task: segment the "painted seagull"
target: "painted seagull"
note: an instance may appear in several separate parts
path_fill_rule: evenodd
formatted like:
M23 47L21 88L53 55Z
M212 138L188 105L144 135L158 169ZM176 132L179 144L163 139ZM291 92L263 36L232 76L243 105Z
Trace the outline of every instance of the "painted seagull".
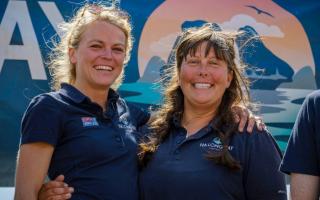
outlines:
M255 6L251 5L247 5L245 6L253 9L256 10L257 14L265 14L271 17L275 17L273 15L265 11L260 9Z

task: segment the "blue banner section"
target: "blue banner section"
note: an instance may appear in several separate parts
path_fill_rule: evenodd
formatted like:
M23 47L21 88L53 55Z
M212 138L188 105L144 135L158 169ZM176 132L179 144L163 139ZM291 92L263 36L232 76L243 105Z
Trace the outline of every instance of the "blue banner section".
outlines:
M246 74L252 82L251 89L253 100L261 105L258 114L262 116L269 129L279 144L281 149L284 150L298 111L306 95L320 87L320 23L320 1L315 0L303 1L296 0L290 1L258 1L254 2L245 0L226 0L222 2L217 0L191 0L186 3L182 0L122 0L117 2L121 8L129 12L134 28L133 32L135 40L130 62L126 67L124 84L119 89L120 94L128 100L146 108L161 103L160 89L155 83L162 77L164 69L170 64L172 51L180 31L187 27L198 26L206 22L212 22L217 29L240 31L245 33L236 40L242 59L248 66ZM11 1L5 0L0 2L0 143L0 186L12 186L16 154L19 146L19 136L20 123L23 113L31 99L36 95L50 90L50 78L47 67L48 55L52 46L52 39L59 39L58 24L67 20L84 2L57 0L41 0Z

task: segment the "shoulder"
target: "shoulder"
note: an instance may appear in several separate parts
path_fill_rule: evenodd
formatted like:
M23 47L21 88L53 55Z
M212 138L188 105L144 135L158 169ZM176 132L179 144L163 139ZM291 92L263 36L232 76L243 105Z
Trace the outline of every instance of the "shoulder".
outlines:
M306 98L306 100L309 106L313 108L316 112L320 112L320 90L317 90L309 94Z
M316 90L314 91L308 95L307 96L308 99L311 99L320 101L320 90Z
M261 169L267 166L274 168L278 168L280 164L282 156L282 153L278 145L273 137L269 131L267 130L260 131L255 128L252 133L246 132L234 135L234 138L240 138L234 141L235 150L243 164L246 169L250 168L250 164L254 164L256 169Z
M34 97L31 101L28 107L23 116L21 124L21 144L37 142L45 142L50 144L54 146L57 142L58 135L62 133L62 123L61 123L64 118L63 114L58 106L58 102L52 93L45 93Z
M280 155L282 154L280 149L277 144L271 133L267 130L266 129L261 131L254 127L252 133L245 131L243 133L237 132L234 134L233 138L235 141L233 142L241 141L242 145L246 145L245 149L249 150L250 151L259 151L256 149L261 149L261 151L268 150L272 151L270 150L272 149Z
M131 112L135 112L143 114L147 114L148 113L147 110L144 109L140 107L134 103L130 102L127 102L127 106L128 106Z
M308 129L316 130L315 129L314 127L318 127L320 126L316 123L320 118L320 90L317 90L307 95L299 111L297 118L296 117L296 122L293 128L293 132L297 131L297 129L301 129L301 130L305 131ZM311 131L306 131L309 132Z
M261 131L257 129L256 125L255 125L252 131L253 132L248 132L245 127L243 132L236 131L233 137L238 138L244 140L250 140L248 141L254 140L252 141L259 139L263 139L272 138L272 136L270 132L266 129L265 129Z
M316 109L316 110L320 109L320 90L317 90L313 92L306 96L306 97L303 103L302 108L303 109Z
M150 114L146 109L142 108L135 104L130 102L127 103L129 109L130 115L134 118L137 123L138 126L141 126L147 123L150 117Z
M265 129L261 131L256 128L254 128L253 132L250 134L251 133L247 133L245 134L250 135L250 140L253 143L259 142L259 145L274 146L281 155L281 152L274 138L270 132L266 129ZM262 147L263 149L263 146Z
M50 92L46 93L43 93L36 96L32 98L31 102L38 103L38 104L45 103L43 104L48 103L53 103L55 102L57 97L58 97L58 93L56 92Z
M48 92L50 93L45 93L37 95L38 96L33 97L28 106L26 110L26 113L33 111L45 111L56 112L58 109L57 108L59 100L59 94L56 92Z

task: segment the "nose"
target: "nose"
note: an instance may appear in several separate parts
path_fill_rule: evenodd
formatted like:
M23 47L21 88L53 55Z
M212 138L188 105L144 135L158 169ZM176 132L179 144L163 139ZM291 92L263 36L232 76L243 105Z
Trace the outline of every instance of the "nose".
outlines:
M104 48L106 49L103 49L101 56L106 59L112 59L112 50L108 48Z
M203 64L201 64L199 70L199 76L203 77L207 77L208 75L207 67Z

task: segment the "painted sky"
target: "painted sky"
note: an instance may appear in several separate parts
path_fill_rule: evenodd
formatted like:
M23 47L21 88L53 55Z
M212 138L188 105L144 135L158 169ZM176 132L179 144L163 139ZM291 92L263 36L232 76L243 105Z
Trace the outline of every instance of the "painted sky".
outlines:
M158 7L150 16L143 29L140 40L138 54L139 73L141 77L149 60L154 56L158 56L166 61L177 35L181 31L180 26L184 21L203 20L210 22L214 22L220 25L223 29L232 30L236 30L242 26L249 25L255 29L262 38L264 45L272 52L291 66L295 72L305 66L309 66L314 70L315 66L309 41L305 32L301 24L294 16L272 1L225 0L223 1L213 0L167 0ZM258 11L248 6L254 6L268 13L258 13Z

